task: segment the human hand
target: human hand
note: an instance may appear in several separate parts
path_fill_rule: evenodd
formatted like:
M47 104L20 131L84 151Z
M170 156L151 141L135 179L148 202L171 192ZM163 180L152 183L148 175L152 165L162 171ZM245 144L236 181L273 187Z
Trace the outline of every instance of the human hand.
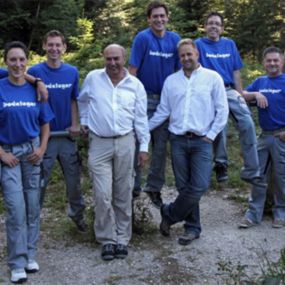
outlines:
M19 160L19 159L11 153L3 152L1 155L1 161L6 164L10 167L11 167L11 168L16 166L17 164L18 166Z
M148 159L148 153L146 152L139 152L138 157L138 165L142 168L144 167Z
M263 108L263 109L268 107L268 103L267 99L262 93L258 92L256 92L255 96L256 102L258 107Z
M43 81L37 81L37 100L40 102L47 102L48 100L48 91Z

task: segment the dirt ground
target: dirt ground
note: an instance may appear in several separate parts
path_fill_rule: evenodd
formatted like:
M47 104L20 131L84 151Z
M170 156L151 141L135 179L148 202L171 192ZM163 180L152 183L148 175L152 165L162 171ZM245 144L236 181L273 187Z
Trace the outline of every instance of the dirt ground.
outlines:
M280 256L281 249L285 248L285 227L280 229L273 229L270 218L266 217L260 226L244 230L237 229L237 225L243 214L244 206L227 198L232 190L220 191L211 191L201 200L201 216L203 231L199 239L187 246L182 246L177 243L177 238L182 232L182 224L175 225L172 229L171 237L167 238L161 236L157 230L160 220L159 211L151 206L147 197L143 193L138 203L145 203L149 208L152 214L152 218L150 222L152 229L141 235L135 234L129 248L129 256L124 260L115 260L108 262L102 261L100 257L101 246L93 242L80 242L68 240L64 237L50 238L50 230L42 229L38 252L38 261L40 265L40 271L35 274L31 274L26 284L37 285L76 285L80 284L109 285L127 285L166 284L173 285L196 284L242 284L241 280L248 280L260 275L261 270L265 268L267 260L276 261ZM6 247L4 219L3 215L0 219L0 284L9 284L9 272L6 263ZM167 201L173 200L176 194L173 189L164 189L163 194Z

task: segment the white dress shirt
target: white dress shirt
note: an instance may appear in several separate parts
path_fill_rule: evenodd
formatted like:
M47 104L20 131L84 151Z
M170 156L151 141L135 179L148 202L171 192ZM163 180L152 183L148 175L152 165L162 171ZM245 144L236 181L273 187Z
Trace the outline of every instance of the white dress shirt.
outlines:
M148 123L151 131L169 118L169 131L177 135L182 135L188 132L192 132L199 136L205 136L214 141L217 134L223 130L227 122L229 109L223 80L217 72L199 66L196 70L194 70L189 78L185 76L183 69L167 77L164 84L161 96L161 101L154 115Z
M87 125L92 132L99 136L106 137L111 137L120 135L124 135L134 130L140 143L140 151L147 151L150 138L147 117L147 104L146 93L142 84L137 78L129 74L125 68L126 76L115 86L114 86L105 69L98 69L90 72L84 81L78 99L80 119L82 125Z

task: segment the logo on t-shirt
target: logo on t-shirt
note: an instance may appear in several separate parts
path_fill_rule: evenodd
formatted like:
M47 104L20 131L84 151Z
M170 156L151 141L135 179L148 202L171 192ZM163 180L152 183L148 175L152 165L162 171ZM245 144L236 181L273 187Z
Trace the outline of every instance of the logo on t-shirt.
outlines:
M70 83L63 84L59 83L48 83L50 84L46 84L46 87L49 89L63 89L63 90L71 87L73 85Z
M232 55L230 53L220 54L222 53L212 54L211 54L207 52L206 55L206 57L211 58L228 58Z
M162 57L167 58L169 58L173 56L173 53L167 53L156 51L154 51L150 50L149 53L149 55L154 56Z
M3 102L3 106L4 108L11 107L35 107L36 105L36 103L34 102L25 102L21 101L17 102L15 101L11 101L13 102Z
M262 93L271 93L272 94L281 93L282 89L260 89L259 92Z

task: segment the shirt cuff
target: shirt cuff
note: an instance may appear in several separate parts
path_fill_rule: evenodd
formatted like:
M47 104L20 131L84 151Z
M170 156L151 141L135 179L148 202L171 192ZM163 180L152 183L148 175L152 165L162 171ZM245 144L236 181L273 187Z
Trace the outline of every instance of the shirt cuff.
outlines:
M217 135L217 133L212 131L211 131L207 133L206 137L212 140L213 141L214 141Z
M142 143L144 144L140 144L140 152L148 152L148 143Z
M80 121L81 125L88 125L88 118L80 118Z

